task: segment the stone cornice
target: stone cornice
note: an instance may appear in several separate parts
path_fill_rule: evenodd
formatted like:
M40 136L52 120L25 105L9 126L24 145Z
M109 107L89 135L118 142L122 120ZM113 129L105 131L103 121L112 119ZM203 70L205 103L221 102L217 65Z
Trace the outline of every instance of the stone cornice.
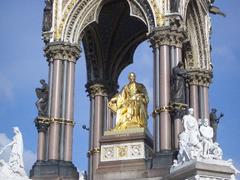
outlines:
M68 43L62 42L52 42L54 43L50 43L44 48L45 55L48 59L50 61L57 60L61 60L73 62L75 63L80 56L81 50L79 45L75 44Z

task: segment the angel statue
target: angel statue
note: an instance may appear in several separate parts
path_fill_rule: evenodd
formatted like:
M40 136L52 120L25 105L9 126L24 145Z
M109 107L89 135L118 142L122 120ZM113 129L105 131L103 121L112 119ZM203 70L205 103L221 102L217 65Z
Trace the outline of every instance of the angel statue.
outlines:
M147 127L147 123L148 115L147 108L149 101L148 94L146 89L144 85L136 82L136 77L135 73L131 72L128 76L129 82L128 84L124 86L122 90L117 94L109 101L108 106L115 114L116 112L116 125L114 129L112 130L122 130L130 128L145 128Z
M41 79L43 80L40 80L40 82L42 85L42 87L40 88L36 88L35 91L38 98L37 103L36 101L36 105L38 110L38 116L45 117L47 116L48 108L48 101L49 89L48 85L45 81L45 80Z

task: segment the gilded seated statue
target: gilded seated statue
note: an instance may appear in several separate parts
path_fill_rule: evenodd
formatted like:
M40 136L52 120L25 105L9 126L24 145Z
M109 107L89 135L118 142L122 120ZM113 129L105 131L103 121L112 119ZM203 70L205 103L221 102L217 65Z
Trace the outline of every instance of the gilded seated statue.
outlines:
M144 85L136 82L136 77L135 73L131 72L128 77L129 81L129 83L117 94L109 101L108 106L115 114L116 112L116 125L114 129L112 130L122 130L130 128L146 128L147 126L147 122L148 116L147 107L149 100L148 96L147 91Z

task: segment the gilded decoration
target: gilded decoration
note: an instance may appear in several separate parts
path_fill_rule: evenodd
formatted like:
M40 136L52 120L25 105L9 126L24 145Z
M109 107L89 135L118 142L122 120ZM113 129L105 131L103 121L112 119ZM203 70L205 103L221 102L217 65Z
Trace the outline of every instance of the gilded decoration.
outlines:
M60 22L59 25L56 25L55 36L56 40L58 40L62 37L61 36L63 29L65 23L70 12L76 4L79 1L77 0L70 0L66 7L67 8L64 8L62 17ZM56 5L55 9L56 7L55 14L59 13L58 12L58 7L57 7L58 5L56 0Z
M162 14L159 6L157 2L155 1L157 0L150 0L150 2L152 5L154 13L155 13L156 23L157 26L161 26L164 25L164 18L163 14Z
M112 130L123 130L131 128L146 128L147 126L147 122L148 116L147 107L149 100L148 96L147 91L144 85L136 82L136 77L135 73L129 73L128 80L129 78L129 84L125 85L123 89L110 100L108 106L116 115L116 125L114 129Z

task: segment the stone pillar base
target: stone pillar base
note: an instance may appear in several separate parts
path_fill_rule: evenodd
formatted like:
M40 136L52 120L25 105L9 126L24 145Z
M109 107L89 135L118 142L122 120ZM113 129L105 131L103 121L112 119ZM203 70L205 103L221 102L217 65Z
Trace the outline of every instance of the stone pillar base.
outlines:
M74 166L72 162L69 162L57 160L50 160L48 161L36 161L32 168L30 172L30 178L34 180L50 180L48 179L55 180L60 180L58 179L65 180L79 180L79 174L76 167Z
M148 177L148 171L149 167L148 162L151 157L152 153L152 138L149 132L142 128L138 128L134 129L130 129L119 131L111 131L105 132L103 136L100 141L101 145L100 158L100 163L96 173L96 180L109 180L116 179L120 180L133 179L140 179Z
M167 176L163 179L170 180L187 180L185 179L194 180L232 180L233 177L235 173L234 167L229 162L221 160L202 160L198 161L196 160L192 160L190 161L185 163L179 166L171 168L170 175Z
M165 150L167 151L163 151L156 153L154 153L152 159L151 164L151 168L149 176L152 177L162 177L170 173L170 169L172 165L173 160L175 155L174 156L175 152L173 151L168 150L170 151Z

